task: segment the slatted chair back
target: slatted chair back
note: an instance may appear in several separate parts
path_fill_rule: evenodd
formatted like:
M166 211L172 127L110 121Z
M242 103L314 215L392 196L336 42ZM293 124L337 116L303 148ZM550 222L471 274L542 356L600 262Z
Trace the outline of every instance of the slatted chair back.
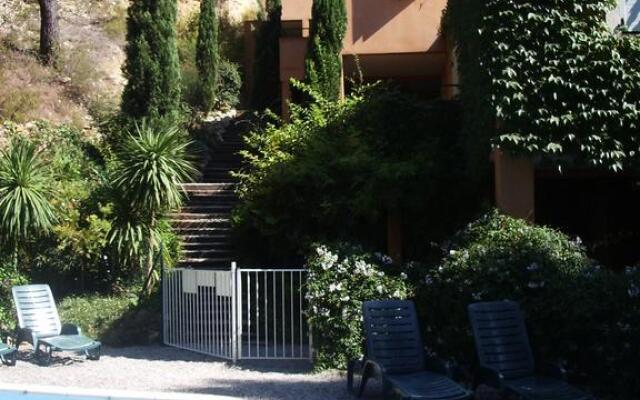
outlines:
M58 312L50 287L47 285L28 285L24 286L16 286L12 288L12 292L18 316L19 327L23 329L29 329L37 338L43 338L60 335L61 330L61 323Z
M475 303L468 306L468 312L474 335L476 348L480 365L484 367L488 367L498 371L507 379L513 379L534 375L534 361L523 317L519 305L512 301L498 301L496 302L485 302Z
M367 357L381 365L388 374L403 374L425 370L424 349L414 303L410 301L386 300L384 301L367 301L363 303L363 318L366 337L366 343Z

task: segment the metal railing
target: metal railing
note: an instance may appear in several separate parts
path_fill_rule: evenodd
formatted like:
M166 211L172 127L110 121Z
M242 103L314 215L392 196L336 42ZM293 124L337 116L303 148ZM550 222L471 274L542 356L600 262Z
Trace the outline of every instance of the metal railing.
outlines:
M301 269L238 269L234 262L229 270L203 270L181 269L165 270L163 276L163 337L166 345L232 360L245 359L311 359L312 353L310 328L305 317L307 304L304 294L306 271Z
M303 290L306 271L301 269L238 269L238 321L243 321L239 326L239 358L246 359L311 359L311 337L310 330L305 317L306 301Z

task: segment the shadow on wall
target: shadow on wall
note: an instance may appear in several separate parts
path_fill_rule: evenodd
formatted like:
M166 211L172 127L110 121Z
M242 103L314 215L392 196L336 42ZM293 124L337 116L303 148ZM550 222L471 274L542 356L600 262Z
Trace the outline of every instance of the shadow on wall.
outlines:
M360 40L367 40L391 21L399 14L413 3L414 0L380 0L383 5L372 7L371 0L352 0L351 5L351 14L353 17L352 28L353 42Z

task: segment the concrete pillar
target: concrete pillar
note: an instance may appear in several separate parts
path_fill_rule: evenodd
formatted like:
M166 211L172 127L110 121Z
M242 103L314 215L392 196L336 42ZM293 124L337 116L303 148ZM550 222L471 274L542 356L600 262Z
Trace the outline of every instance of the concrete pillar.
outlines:
M521 158L513 157L499 150L494 150L492 154L492 158L494 165L495 189L495 199L496 207L506 214L512 216L528 220L533 222L535 218L535 187L535 170L532 162L525 158Z

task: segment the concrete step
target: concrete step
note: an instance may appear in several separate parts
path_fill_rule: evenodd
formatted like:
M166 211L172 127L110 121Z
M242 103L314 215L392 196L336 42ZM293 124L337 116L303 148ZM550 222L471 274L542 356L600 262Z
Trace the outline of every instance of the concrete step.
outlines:
M232 210L233 206L230 204L218 204L220 205L212 204L208 204L206 202L199 204L193 203L189 203L181 208L180 213L224 213L228 214Z
M221 250L230 251L233 247L232 243L230 242L229 238L224 238L226 239L216 242L205 242L183 241L182 245L182 249L190 251L207 250Z
M216 258L184 258L178 262L178 267L181 268L215 268L226 267L230 266L233 259L230 257L220 257Z
M209 246L214 245L226 245L229 243L230 237L229 235L221 233L217 234L213 233L194 233L192 234L187 234L181 235L181 239L183 242L183 246L190 245L205 245Z
M233 190L226 189L222 190L190 190L186 192L189 199L190 200L194 198L209 198L222 200L229 199L237 199L237 194Z
M187 183L182 185L182 189L188 192L193 191L200 191L204 190L217 191L234 190L237 185L233 183L227 183L205 182L198 182L194 183Z
M170 224L175 228L181 229L184 228L226 228L231 226L231 222L229 218L224 219L220 218L215 219L169 219Z
M218 249L196 250L188 250L182 249L182 255L184 259L213 258L231 258L232 253L232 249Z
M172 229L174 232L182 236L186 236L203 234L227 234L231 232L231 226L214 226L216 227L208 226L188 226L173 226Z
M203 219L218 219L222 218L229 219L229 212L216 212L212 213L202 212L189 212L181 211L181 212L169 214L169 218L173 220L180 220Z

